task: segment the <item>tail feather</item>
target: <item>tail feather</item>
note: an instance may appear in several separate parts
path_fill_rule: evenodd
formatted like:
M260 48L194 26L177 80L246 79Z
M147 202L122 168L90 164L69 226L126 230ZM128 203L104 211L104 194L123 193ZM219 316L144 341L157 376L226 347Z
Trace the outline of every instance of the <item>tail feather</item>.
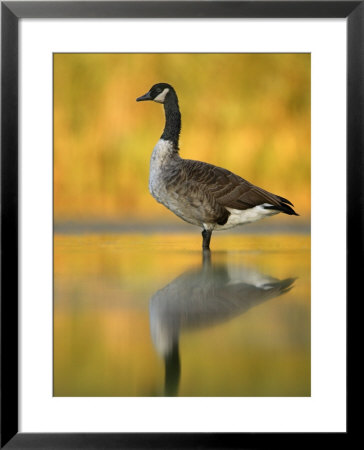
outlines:
M264 287L267 287L271 289L277 289L277 291L279 291L278 295L280 295L284 294L288 292L292 289L293 285L293 284L297 279L297 277L293 278L288 278L283 280L277 281L273 281L275 282L265 284Z
M292 206L294 206L290 201L282 197L278 196L277 196L280 201L284 203L288 204Z
M281 201L279 205L267 205L263 207L266 209L275 210L290 215L294 215L299 216L293 209L292 207L282 201Z

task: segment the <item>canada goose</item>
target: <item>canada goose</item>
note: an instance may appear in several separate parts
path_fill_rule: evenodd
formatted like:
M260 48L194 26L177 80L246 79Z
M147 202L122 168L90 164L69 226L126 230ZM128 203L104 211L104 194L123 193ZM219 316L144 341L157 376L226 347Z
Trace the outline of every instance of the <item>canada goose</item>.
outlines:
M187 270L153 295L149 303L150 326L152 341L157 352L165 361L165 395L177 395L181 369L181 364L179 348L179 338L181 331L186 332L221 324L245 313L251 309L269 300L282 295L290 291L296 278L277 279L262 273L256 269L240 265L216 264L211 264L210 252L206 251L203 254L203 261L200 267Z
M180 158L179 152L179 138L181 127L181 117L177 96L173 87L166 83L157 83L147 93L136 99L137 102L151 100L164 105L165 115L165 128L152 153L150 164L149 189L152 196L182 219L203 229L202 233L204 249L209 249L212 230L222 230L248 223L282 212L289 215L298 215L289 205L293 205L289 200L271 193L250 183L239 176L223 168L208 163Z

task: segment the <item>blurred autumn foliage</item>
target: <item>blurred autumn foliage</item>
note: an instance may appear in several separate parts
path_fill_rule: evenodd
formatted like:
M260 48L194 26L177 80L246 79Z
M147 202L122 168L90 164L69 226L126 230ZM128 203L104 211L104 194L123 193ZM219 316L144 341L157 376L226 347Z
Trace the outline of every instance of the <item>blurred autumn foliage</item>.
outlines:
M101 220L180 221L173 214L155 202L148 192L149 156L164 127L163 107L152 102L136 103L135 99L146 92L157 82L168 82L174 86L178 95L182 114L181 157L201 160L228 168L250 181L272 192L290 199L303 220L309 220L310 208L310 54L54 54L54 220Z

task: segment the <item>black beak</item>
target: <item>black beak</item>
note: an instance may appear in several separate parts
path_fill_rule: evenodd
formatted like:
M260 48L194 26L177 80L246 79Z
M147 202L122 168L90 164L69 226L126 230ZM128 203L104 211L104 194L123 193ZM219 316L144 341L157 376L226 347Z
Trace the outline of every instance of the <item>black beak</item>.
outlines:
M150 92L147 93L142 96L137 98L136 100L137 102L142 101L152 100L152 98Z

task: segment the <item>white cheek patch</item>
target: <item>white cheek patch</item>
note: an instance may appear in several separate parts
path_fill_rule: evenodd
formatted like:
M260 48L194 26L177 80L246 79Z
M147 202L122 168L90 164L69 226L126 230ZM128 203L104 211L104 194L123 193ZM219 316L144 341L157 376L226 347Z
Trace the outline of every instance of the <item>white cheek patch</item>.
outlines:
M168 92L169 92L169 88L165 88L158 96L154 98L154 101L159 103L163 103Z

